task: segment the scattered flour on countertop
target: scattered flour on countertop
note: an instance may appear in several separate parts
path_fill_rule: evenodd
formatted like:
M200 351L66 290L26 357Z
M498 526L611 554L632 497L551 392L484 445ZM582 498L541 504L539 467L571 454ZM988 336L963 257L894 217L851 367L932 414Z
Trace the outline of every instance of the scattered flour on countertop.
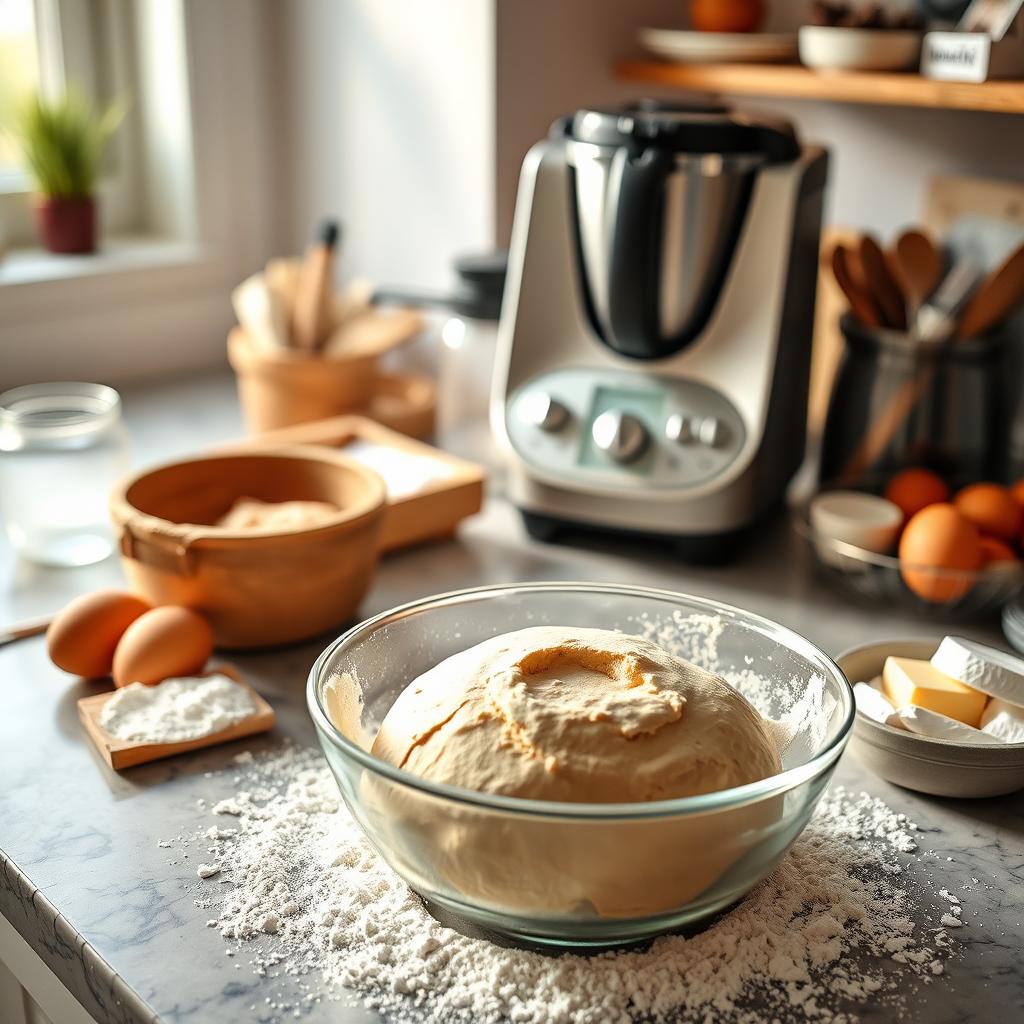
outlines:
M168 679L156 686L134 683L115 692L102 708L100 725L110 734L124 740L159 743L190 740L216 733L255 713L256 707L244 688L225 675L216 674L211 676Z
M709 1021L753 1024L772 1019L850 1024L861 1007L883 1005L897 1013L909 1006L914 986L935 983L954 947L945 929L922 927L898 857L916 850L916 826L877 799L836 789L824 796L813 819L775 872L738 905L695 934L663 936L641 949L597 954L554 956L492 944L442 926L370 846L342 804L336 785L319 751L286 748L246 766L245 789L211 810L231 817L231 828L207 827L195 835L221 870L209 883L197 883L199 906L209 907L232 952L249 951L257 974L282 978L281 991L259 1008L280 1017L300 1014L304 1005L331 998L352 999L341 990L353 990L392 1022L434 1019L451 1024L624 1024L636 1017L651 1021Z

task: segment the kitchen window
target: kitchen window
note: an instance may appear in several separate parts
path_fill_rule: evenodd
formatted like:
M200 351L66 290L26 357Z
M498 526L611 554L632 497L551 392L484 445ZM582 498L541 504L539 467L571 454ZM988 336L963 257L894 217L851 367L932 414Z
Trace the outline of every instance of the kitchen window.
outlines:
M53 377L56 366L64 379L115 380L224 362L225 337L231 324L229 290L280 247L278 241L282 134L273 115L280 98L277 5L231 0L1 0L0 105L7 103L8 53L20 53L19 80L59 92L64 82L82 83L101 107L124 95L131 107L111 143L97 192L100 217L99 248L95 254L62 256L40 250L27 179L16 184L8 174L0 195L0 388ZM22 175L7 157L3 170Z
M38 87L39 75L39 41L33 0L0 0L0 105L4 122L9 118L15 97L27 94ZM20 169L17 146L7 133L0 134L0 190L7 192L21 190L25 184L24 174Z
M133 6L129 0L0 0L0 123L9 123L19 104L35 91L52 97L71 87L102 108L117 96L127 96L132 106L109 148L100 190L104 233L118 235L138 233L143 221L143 195L139 157L140 112L133 68L135 52ZM36 246L30 203L32 181L24 170L18 145L7 131L0 133L0 230L10 248Z

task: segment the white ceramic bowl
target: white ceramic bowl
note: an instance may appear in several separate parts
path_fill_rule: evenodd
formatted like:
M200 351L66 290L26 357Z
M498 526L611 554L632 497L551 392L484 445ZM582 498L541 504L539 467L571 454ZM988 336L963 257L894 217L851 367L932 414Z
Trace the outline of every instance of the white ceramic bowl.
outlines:
M1024 744L965 744L922 736L882 724L857 711L850 748L863 764L888 781L922 793L947 797L976 798L1008 794L1024 787ZM837 663L851 683L870 680L881 673L886 657L893 655L928 660L939 646L936 638L881 641L847 650L837 658Z
M834 539L878 553L887 553L894 548L903 520L902 510L892 502L880 496L860 491L841 490L821 492L812 499L809 506L809 517L813 529Z
M922 32L910 30L863 29L825 26L804 26L799 29L798 44L800 60L804 65L821 70L848 70L901 71L912 70L918 67L922 42Z

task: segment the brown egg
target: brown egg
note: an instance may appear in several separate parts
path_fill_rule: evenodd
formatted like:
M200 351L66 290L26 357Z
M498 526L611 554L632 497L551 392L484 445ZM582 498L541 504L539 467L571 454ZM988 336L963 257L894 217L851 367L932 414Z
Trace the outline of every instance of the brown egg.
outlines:
M1016 502L1024 509L1024 478L1015 482L1009 489L1011 495Z
M980 568L983 561L981 538L977 527L962 515L951 503L937 503L922 509L907 523L899 543L901 574L908 587L921 598L936 603L942 603L958 599L969 591L974 581L970 575L944 576L934 570L953 570L962 573L970 573Z
M49 657L60 668L67 672L87 678L107 676L111 671L115 650L122 636L131 624L152 608L144 600L128 592L109 589L80 596L72 601L55 616L47 632L47 646Z
M114 655L113 674L115 683L119 688L137 681L152 686L170 677L194 675L201 670L213 650L213 632L205 619L189 609L175 606L165 606L153 609L136 620L123 635Z
M899 472L889 480L884 492L884 497L901 508L907 520L929 505L948 501L950 496L949 488L937 474L922 468L911 468Z
M1024 511L1013 498L1008 490L995 483L976 483L965 487L957 493L954 503L959 512L973 522L980 531L1006 541L1014 541L1018 535L1024 522Z
M997 538L983 535L980 539L984 566L996 563L1016 562L1017 556L1012 547L1003 541Z

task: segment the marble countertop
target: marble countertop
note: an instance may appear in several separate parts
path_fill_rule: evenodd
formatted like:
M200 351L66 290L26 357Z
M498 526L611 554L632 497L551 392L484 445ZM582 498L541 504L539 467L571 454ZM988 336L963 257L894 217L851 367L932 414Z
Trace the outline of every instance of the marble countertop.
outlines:
M193 831L208 819L197 803L233 793L231 758L242 749L264 750L289 739L305 747L316 743L304 704L305 675L327 638L282 651L231 657L278 712L278 727L271 735L117 773L109 770L81 732L75 701L104 687L70 680L49 663L41 637L0 649L0 672L5 700L0 722L0 910L88 1011L104 1024L158 1020L183 1024L262 1020L264 995L282 985L233 967L217 931L203 927L208 914L193 903L194 867L170 864L158 838ZM503 581L571 579L638 583L696 593L749 608L785 623L835 655L850 646L887 637L938 637L943 628L888 608L855 605L814 576L808 557L783 520L768 525L737 562L722 568L694 568L667 558L660 549L615 542L586 547L541 545L527 538L514 511L493 495L481 515L464 524L456 539L390 556L383 561L362 610L367 615L432 592ZM1011 1019L1024 1012L1024 907L1024 794L984 801L928 799L896 788L870 774L847 752L835 781L880 797L920 823L929 853L911 868L931 893L937 880L971 889L958 956L947 964L947 979L917 995L921 1020L933 1024ZM231 382L222 375L126 392L126 411L141 465L241 435ZM0 623L51 611L72 596L121 579L116 560L80 570L57 571L26 565L0 544ZM352 1023L377 1019L359 1006L314 1004L304 1020ZM995 623L957 628L987 642L1002 643ZM862 1020L883 1020L869 1008Z

